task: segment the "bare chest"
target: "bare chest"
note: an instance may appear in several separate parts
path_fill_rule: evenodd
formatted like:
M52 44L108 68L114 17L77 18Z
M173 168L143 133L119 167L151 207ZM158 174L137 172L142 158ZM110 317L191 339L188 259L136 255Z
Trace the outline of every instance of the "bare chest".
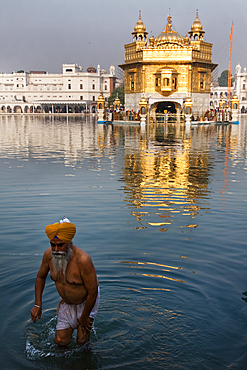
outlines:
M54 269L53 264L51 264L50 269L50 276L52 280L56 283L59 283L63 285L76 286L84 285L84 283L80 273L80 271L77 265L71 261L68 265L64 274L60 272L56 272Z

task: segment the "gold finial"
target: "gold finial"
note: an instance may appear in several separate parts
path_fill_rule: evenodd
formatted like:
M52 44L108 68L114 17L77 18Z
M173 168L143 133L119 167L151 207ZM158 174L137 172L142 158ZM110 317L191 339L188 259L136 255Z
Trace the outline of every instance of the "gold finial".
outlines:
M196 11L196 19L199 19L198 14L198 8Z
M139 10L139 20L141 20L141 10Z
M167 15L167 20L166 31L165 31L167 35L167 40L168 38L168 34L171 30L171 16L169 15Z
M154 41L155 41L154 37L152 33L152 32L151 30L151 35L149 39L150 45L152 48L154 45Z

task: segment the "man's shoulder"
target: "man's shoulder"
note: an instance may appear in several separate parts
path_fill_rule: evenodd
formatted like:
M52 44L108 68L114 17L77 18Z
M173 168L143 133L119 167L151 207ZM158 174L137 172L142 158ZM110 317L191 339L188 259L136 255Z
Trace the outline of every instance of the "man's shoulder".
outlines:
M43 260L46 261L47 261L51 259L52 257L51 248L49 248L51 247L47 248L45 252L44 251Z
M73 244L73 249L76 257L80 262L85 263L90 262L91 260L91 258L89 254L80 248L74 245Z

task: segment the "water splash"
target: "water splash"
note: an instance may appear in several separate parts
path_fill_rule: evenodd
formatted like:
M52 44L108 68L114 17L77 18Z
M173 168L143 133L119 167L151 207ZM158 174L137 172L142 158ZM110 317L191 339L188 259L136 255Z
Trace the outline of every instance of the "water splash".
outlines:
M82 347L76 343L76 330L72 337L71 341L67 347L61 347L57 345L54 341L56 329L56 315L47 321L43 324L37 323L34 327L30 320L30 324L26 330L26 338L25 347L26 355L28 359L34 361L46 358L65 359L70 358L79 352L83 349L84 352L85 348L87 351L91 349L91 343L86 344ZM92 333L95 337L96 333L95 329L93 326Z

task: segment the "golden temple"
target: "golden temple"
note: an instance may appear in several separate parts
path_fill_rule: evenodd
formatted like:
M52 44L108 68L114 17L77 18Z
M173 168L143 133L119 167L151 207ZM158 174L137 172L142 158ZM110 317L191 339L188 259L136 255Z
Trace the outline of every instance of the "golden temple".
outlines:
M140 101L143 97L147 100L150 114L163 113L173 113L180 114L184 109L184 101L189 97L192 101L194 114L200 115L209 109L210 105L210 97L211 75L212 71L216 68L217 64L212 62L212 44L205 41L204 36L205 32L199 18L197 9L195 21L192 23L190 31L185 37L172 29L171 17L167 15L167 24L165 30L155 37L151 34L149 41L147 37L148 33L139 13L139 19L135 26L132 33L133 39L131 43L125 45L125 63L119 66L125 71L125 110L131 110L138 111Z

